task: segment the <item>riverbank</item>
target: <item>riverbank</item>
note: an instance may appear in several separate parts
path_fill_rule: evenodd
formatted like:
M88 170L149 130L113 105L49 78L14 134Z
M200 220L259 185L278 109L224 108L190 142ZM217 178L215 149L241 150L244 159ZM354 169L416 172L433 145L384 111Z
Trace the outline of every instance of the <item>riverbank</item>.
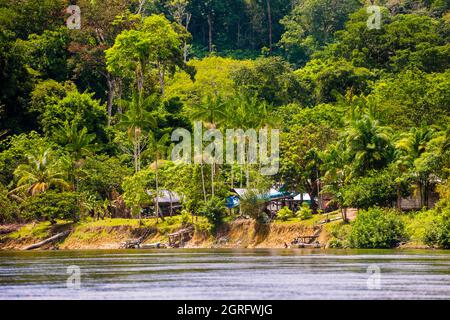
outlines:
M61 232L70 231L69 235L61 241L43 246L42 250L56 249L69 250L106 249L119 249L122 243L128 240L135 239L145 236L143 244L162 243L168 243L168 235L177 232L185 227L177 217L156 224L155 220L143 220L140 225L138 220L118 219L87 222L74 224L62 222L52 225L47 222L22 225L15 225L15 228L9 228L10 232L0 235L0 250L21 250L27 246L43 240ZM315 231L311 222L293 222L275 223L268 225L260 225L249 219L242 219L223 224L216 232L212 233L204 227L205 222L200 220L194 223L195 231L191 240L185 243L184 248L283 248L298 236L310 234ZM319 241L326 242L326 233L322 233Z
M143 238L142 244L168 243L168 235L176 232L184 228L188 225L194 225L195 230L192 238L182 245L186 248L284 248L291 245L292 241L298 237L316 235L315 241L325 248L341 248L345 247L344 239L349 231L350 225L337 221L319 226L321 217L317 216L312 219L304 221L293 219L286 221L276 221L270 224L259 224L249 219L240 219L226 222L214 232L210 230L207 222L203 217L186 223L181 216L166 218L164 222L153 219L148 219L140 221L133 219L110 219L95 221L88 221L77 223L71 223L60 221L53 225L48 222L44 222L21 225L8 225L0 227L0 250L22 250L28 246L37 243L62 232L69 234L58 241L43 245L39 250L52 250L56 249L71 250L120 249L122 244L128 240ZM423 249L430 248L416 239L401 243L400 248L417 248Z

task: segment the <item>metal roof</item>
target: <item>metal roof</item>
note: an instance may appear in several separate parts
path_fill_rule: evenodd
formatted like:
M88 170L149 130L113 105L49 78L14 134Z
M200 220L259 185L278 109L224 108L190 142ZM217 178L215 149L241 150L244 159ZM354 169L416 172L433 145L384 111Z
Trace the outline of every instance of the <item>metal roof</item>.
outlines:
M159 194L158 201L160 203L176 203L181 201L181 199L179 195L175 192L167 190L159 190ZM152 197L154 197L154 193L152 191L148 190L147 189L147 194L151 196Z

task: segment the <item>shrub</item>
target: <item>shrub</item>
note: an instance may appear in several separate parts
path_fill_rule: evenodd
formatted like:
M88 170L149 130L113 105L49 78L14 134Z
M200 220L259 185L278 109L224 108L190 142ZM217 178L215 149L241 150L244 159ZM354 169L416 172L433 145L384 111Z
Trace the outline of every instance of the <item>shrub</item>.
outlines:
M331 224L327 226L327 229L331 236L331 238L328 243L328 247L331 248L344 248L349 247L349 238L351 233L351 229L352 229L351 225L346 223L337 223L335 224Z
M205 203L201 206L199 211L200 215L205 216L207 219L209 223L210 223L215 227L216 227L222 223L225 215L225 202L217 198L212 198Z
M49 191L34 197L28 197L21 205L21 214L24 219L29 221L34 220L47 220L54 223L56 219L69 219L75 221L77 221L79 217L79 207L77 203L78 194L71 192L66 192L58 193L53 191Z
M4 223L13 222L17 219L18 207L15 202L8 198L8 193L6 189L0 184L0 223Z
M340 249L345 247L345 246L342 240L335 238L333 238L329 240L328 244L328 248L333 249Z
M436 212L430 210L424 210L408 214L408 218L406 221L405 229L409 239L416 243L424 243L425 236L428 227L432 224L435 219Z
M196 222L195 222L194 226L196 231L199 232L203 232L209 234L210 234L214 231L215 227L214 225L207 221L200 220Z
M403 238L405 233L404 229L404 225L400 218L392 211L384 211L378 208L373 208L360 213L354 223L350 236L350 246L357 248L392 248L397 246Z
M267 221L268 218L265 212L266 206L266 201L261 196L259 192L255 191L249 190L241 197L240 204L241 212L243 215L247 215L259 222Z
M390 206L397 200L397 185L395 181L395 176L387 170L378 172L374 171L370 172L367 176L359 178L342 189L345 205L348 207L354 207L364 209L377 206L384 207ZM403 184L402 186L402 194L406 195Z
M302 220L306 220L311 219L313 215L312 216L312 211L310 207L307 203L303 203L301 208L296 214L297 217Z
M282 221L286 221L289 219L294 217L294 215L292 211L287 207L282 207L277 214L277 219Z
M186 210L182 210L181 215L181 222L183 226L185 226L191 224L192 220L192 216L191 213Z
M424 243L430 246L437 247L445 248L446 249L450 248L450 210L441 213L435 216L431 223L425 228Z

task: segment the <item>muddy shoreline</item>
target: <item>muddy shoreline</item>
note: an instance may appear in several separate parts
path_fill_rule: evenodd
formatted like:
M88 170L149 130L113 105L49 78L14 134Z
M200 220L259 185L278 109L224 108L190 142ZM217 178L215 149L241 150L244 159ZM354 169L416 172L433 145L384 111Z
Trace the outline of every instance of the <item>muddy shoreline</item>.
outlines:
M238 220L223 225L212 235L207 232L196 229L191 239L183 244L183 248L197 249L213 248L248 249L274 249L297 248L290 243L296 238L318 232L317 240L323 248L327 248L331 236L326 227L319 230L313 226L302 223L260 225L251 220ZM71 231L64 239L45 245L34 251L51 250L107 250L122 249L122 244L128 240L146 236L142 244L146 245L160 243L166 245L168 241L167 233L178 231L182 227L175 227L170 230L163 230L153 227L146 227L125 225L109 226L100 226L63 224L52 227L47 236L51 236L63 231ZM15 235L25 225L0 226L0 250L22 250L27 246L31 245L43 240L45 237ZM405 243L394 249L434 249L424 245L414 243Z

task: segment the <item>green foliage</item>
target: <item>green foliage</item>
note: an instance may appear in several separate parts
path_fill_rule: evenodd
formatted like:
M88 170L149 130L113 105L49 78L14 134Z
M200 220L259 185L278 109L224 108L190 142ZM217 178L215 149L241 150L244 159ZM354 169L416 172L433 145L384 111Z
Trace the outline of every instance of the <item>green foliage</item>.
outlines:
M345 96L348 91L353 95L358 95L364 93L368 93L369 86L371 82L375 77L374 73L368 69L363 67L356 67L351 63L343 59L335 60L312 60L303 68L297 71L296 74L299 78L300 83L309 86L309 90L314 96L316 102L320 103L335 102L339 96Z
M71 185L66 180L66 175L57 162L51 149L39 148L27 155L28 159L28 162L18 166L14 172L14 174L17 179L17 188L12 191L19 196L24 195L29 195L34 196L45 192L50 189L55 189L67 191L71 189Z
M46 220L54 223L58 219L62 219L76 221L79 219L78 194L71 192L64 192L60 193L52 191L49 191L34 197L29 197L25 199L25 201L20 204L21 217L27 221L40 220Z
M295 217L294 213L288 207L284 207L280 209L277 214L277 219L282 221L286 221L290 219Z
M280 44L287 53L288 59L296 64L301 65L308 60L312 53L323 45L332 42L334 33L343 28L349 14L361 6L358 0L344 0L340 1L326 0L306 0L297 2L291 13L281 21L285 28L285 32L282 36Z
M107 68L109 72L113 73L123 78L132 78L135 76L136 89L141 95L144 84L149 72L153 72L158 76L161 93L165 91L165 73L173 74L177 67L187 71L193 78L194 74L194 70L186 65L183 60L182 42L187 39L188 35L184 29L172 25L169 20L162 15L152 15L143 19L136 29L126 30L117 36L114 46L106 51Z
M448 182L442 184L438 189L441 197L441 199L436 206L435 210L431 210L429 214L431 217L425 225L424 229L423 240L424 243L430 246L443 248L450 249L450 180L446 181Z
M18 45L24 46L24 50L29 67L33 69L33 71L37 73L40 78L47 79L53 79L59 81L63 81L67 78L68 72L67 63L68 59L67 54L67 48L69 40L69 35L67 27L61 27L60 29L53 31L46 29L42 35L31 34L26 41L19 40Z
M66 97L69 92L77 91L75 84L69 81L62 83L49 79L51 80L45 80L37 83L31 95L31 99L30 104L28 109L31 113L37 117L40 117L45 110L48 105L55 105L61 100Z
M86 127L88 133L95 133L98 141L105 141L106 137L105 129L107 116L105 106L93 98L93 94L84 93L80 93L77 91L69 91L66 96L55 104L47 105L39 119L40 124L44 133L48 136L55 137L55 128L62 127L66 121L74 125L79 129Z
M25 39L30 34L40 34L47 30L53 30L61 26L61 22L64 18L63 10L66 6L66 0L22 0L19 6L16 0L2 0L2 7L11 10L11 14L14 19L12 27L16 32L18 37Z
M205 230L222 219L223 200L237 184L259 192L241 199L241 213L267 223L264 195L272 185L281 184L291 192L306 192L315 200L321 193L333 196L333 205L358 207L391 206L398 196L414 191L421 196L421 204L426 207L428 192L437 180L444 181L450 176L449 89L450 21L448 0L420 0L382 1L382 27L378 31L367 28L368 13L363 2L356 0L302 0L286 5L286 0L243 1L229 0L178 0L137 2L128 0L76 1L82 10L82 29L69 31L64 27L66 0L0 0L0 185L1 220L22 219L15 200L29 204L30 210L22 209L27 219L59 216L41 200L74 190L81 194L80 206L92 213L107 216L118 208L130 207L137 218L142 208L153 205L148 192L164 189L180 194L183 207L194 215L205 214ZM196 120L203 121L204 127L256 129L277 128L281 130L280 174L270 178L261 176L257 165L233 166L171 163L165 160L170 150L169 136L175 127L189 129ZM408 232L413 240L445 247L447 195L434 210L408 219ZM314 200L310 208L304 207L297 213L305 220L318 209ZM336 234L329 245L347 247L345 235ZM370 237L361 246L388 245ZM176 226L175 219L169 219L165 225L168 230ZM134 161L134 173L126 164ZM283 210L280 217L293 215Z
M199 215L206 217L209 223L216 227L222 224L224 216L225 216L225 205L223 200L218 198L214 198L210 199L202 205L199 211Z
M404 238L405 234L404 225L402 221L395 212L385 210L377 208L373 208L366 211L361 211L358 215L353 225L349 240L352 247L357 248L392 248L397 246Z
M375 170L383 168L389 164L393 156L393 150L391 138L391 127L381 126L379 120L374 117L371 110L361 115L356 113L362 110L352 110L352 116L349 122L347 129L343 132L343 136L348 154L356 175L359 176L364 175L367 171L375 169Z
M423 125L445 125L448 121L450 114L448 103L450 99L450 71L429 74L416 70L409 70L390 77L377 83L371 95L377 103L377 110L379 110L381 120L384 124L393 126L399 129L414 127L419 127Z
M320 168L322 161L320 153L326 150L327 146L336 138L336 133L325 121L319 124L295 125L290 127L288 132L284 133L281 137L281 160L280 173L288 188L292 190L306 191L313 199L318 195L317 180L321 177ZM316 209L316 202L311 205Z
M19 211L16 203L8 197L8 192L6 188L0 183L0 223L9 223L13 222L17 219Z
M200 103L204 98L216 95L223 97L228 97L233 95L235 83L231 75L243 68L252 66L253 62L248 60L236 60L229 58L211 56L200 60L196 59L189 61L188 65L196 69L195 81L190 77L188 73L182 71L178 71L173 78L168 80L166 90L167 97L172 97L177 96L190 105L194 105Z
M275 105L281 105L293 102L306 97L306 93L296 78L290 65L279 57L272 57L268 58L260 58L256 60L252 66L244 66L232 73L232 78L235 83L236 87L257 96L258 98Z
M351 232L352 228L350 224L339 222L341 223L330 224L332 225L327 226L328 230L327 230L330 234L331 238L327 244L328 248L346 248L350 246L349 243L349 239Z
M186 210L182 210L181 215L181 222L183 226L187 226L187 225L191 224L192 220L193 220L192 217L191 213Z
M148 194L147 190L153 190L154 174L150 169L146 169L136 173L132 176L125 177L123 182L122 187L124 191L123 198L126 204L132 211L133 217L140 217L141 207L145 205L150 205L152 202L152 197Z
M425 244L432 246L448 249L450 248L450 210L447 209L443 212L435 216L431 223L427 226L425 230L424 241Z
M120 160L114 157L110 157L105 155L99 155L97 156L87 158L80 170L79 190L91 194L93 194L102 199L112 199L113 193L116 192L121 193L122 189L122 183L125 178L131 174L132 170L124 165Z
M240 201L240 206L241 214L249 216L257 221L262 222L267 220L267 216L265 212L267 205L266 201L261 194L261 192L256 190L248 190L245 194L241 196Z
M313 217L311 208L310 207L307 203L303 203L301 207L295 214L295 216L301 220L308 220L312 218Z
M356 179L341 189L344 199L344 206L365 209L376 206L383 207L388 207L393 205L397 199L398 188L400 187L401 195L405 195L406 191L404 185L399 185L396 181L397 175L387 170L381 171L371 171L366 176Z
M34 150L42 148L47 149L52 148L54 145L49 141L34 131L28 132L30 133L11 136L0 142L0 164L0 182L6 186L12 183L14 179L14 171L19 165L27 162L27 154L30 154Z
M352 15L344 30L336 33L337 43L327 48L335 55L341 56L351 61L356 65L374 68L386 68L399 71L406 67L409 68L413 66L421 68L426 71L443 71L446 67L446 62L442 65L437 63L441 59L448 60L448 51L445 47L448 27L443 21L419 14L398 14L390 18L385 8L383 12L382 28L378 30L368 30L366 23L368 17L365 8ZM439 57L438 61L432 62L435 57Z

